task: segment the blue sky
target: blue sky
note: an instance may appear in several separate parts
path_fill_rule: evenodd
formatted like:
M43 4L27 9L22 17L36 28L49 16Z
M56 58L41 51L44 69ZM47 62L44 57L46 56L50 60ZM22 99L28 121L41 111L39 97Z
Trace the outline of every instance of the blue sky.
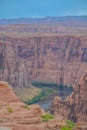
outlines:
M55 16L70 16L75 15L73 16L82 15L87 15L87 0L0 0L0 18L11 18L28 17L38 17Z

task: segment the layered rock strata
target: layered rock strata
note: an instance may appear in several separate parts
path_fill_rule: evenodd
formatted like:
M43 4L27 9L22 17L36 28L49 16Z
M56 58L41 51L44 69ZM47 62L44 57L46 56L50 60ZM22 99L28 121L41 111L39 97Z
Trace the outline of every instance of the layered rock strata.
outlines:
M85 72L81 78L79 83L75 88L74 92L64 100L63 100L59 97L55 97L54 101L53 101L51 109L51 113L55 114L59 114L64 117L74 121L75 122L86 122L87 124L87 72Z
M16 96L11 88L8 84L9 83L4 82L0 82L0 130L2 129L3 130L3 129L10 130L60 130L61 126L66 125L66 120L60 115L53 116L55 117L47 122L44 122L42 118L41 117L42 114L45 114L44 110L43 110L37 105L33 105L27 106L23 103L19 101L19 100ZM80 123L76 124L75 130L87 130L87 123L83 122L85 123ZM84 116L82 116L84 122ZM82 112L83 114L83 109Z
M59 84L61 81L63 84L70 85L76 85L84 71L86 70L87 66L87 37L77 36L45 36L27 37L29 36L23 37L19 37L18 39L15 35L13 36L0 36L0 80L3 80L9 82L11 86L29 87L29 83L35 80L45 82L50 82Z
M3 126L11 128L13 130L53 130L53 129L55 130L60 128L61 126L66 124L64 118L59 116L57 116L53 119L49 120L51 121L46 122L45 123L41 117L42 114L45 114L45 111L41 109L38 105L33 105L27 106L23 103L19 101L19 100L14 93L10 86L5 82L0 82L0 126ZM8 130L10 130L9 128Z

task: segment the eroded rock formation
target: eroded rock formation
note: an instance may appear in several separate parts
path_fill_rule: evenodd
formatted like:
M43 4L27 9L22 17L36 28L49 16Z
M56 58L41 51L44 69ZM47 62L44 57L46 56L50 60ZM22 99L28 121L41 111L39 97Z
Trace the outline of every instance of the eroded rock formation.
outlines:
M53 102L52 105L51 109L51 113L56 114L60 114L60 115L65 117L66 118L73 120L75 122L86 122L87 124L87 72L85 72L83 76L81 78L79 83L75 88L74 92L68 97L64 100L63 101L60 97L56 97Z
M53 119L49 120L51 121L46 122L45 123L41 117L42 114L45 114L45 111L41 109L38 105L33 105L27 106L23 103L19 101L19 100L14 93L10 86L5 82L0 82L0 126L3 126L11 128L13 130L54 130L52 129L56 130L61 127L61 126L66 124L66 123L63 117L57 116Z
M58 84L61 82L68 85L72 85L74 86L76 84L87 67L87 38L83 36L44 36L38 37L40 36L32 37L27 37L29 36L23 37L19 37L18 39L15 35L13 36L0 36L0 80L8 81L12 86L28 87L30 82L34 81L32 80L37 80L47 82L55 82Z

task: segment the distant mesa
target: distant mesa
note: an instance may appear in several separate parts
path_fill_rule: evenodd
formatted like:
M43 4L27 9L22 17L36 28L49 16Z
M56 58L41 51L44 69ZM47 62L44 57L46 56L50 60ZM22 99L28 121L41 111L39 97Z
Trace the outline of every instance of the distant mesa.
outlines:
M0 25L4 25L8 24L6 25L17 24L30 24L33 25L31 24L40 25L49 25L54 26L52 25L56 26L54 25L59 26L57 25L61 26L76 27L87 27L87 16L67 16L63 17L51 17L37 18L22 18L8 19L0 19Z

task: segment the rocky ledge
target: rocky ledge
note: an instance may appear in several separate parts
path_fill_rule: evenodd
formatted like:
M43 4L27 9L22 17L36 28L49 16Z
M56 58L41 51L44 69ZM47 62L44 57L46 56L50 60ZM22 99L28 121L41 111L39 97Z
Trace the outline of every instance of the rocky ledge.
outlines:
M55 117L47 122L44 122L41 116L41 115L46 114L44 110L43 110L37 105L32 105L28 106L21 102L17 97L11 88L8 84L9 83L4 82L0 82L0 128L3 128L7 130L40 130L60 130L61 126L66 125L66 121L64 117L63 111L67 110L67 115L71 114L72 116L72 113L70 113L71 107L69 110L69 108L64 110L62 105L61 111L60 112L63 114L58 113L58 111L53 111L55 112L53 113L57 112L57 114L53 116ZM85 102L87 98L86 99L86 95L82 95L81 102L82 103L84 103L85 106L81 105L83 106L84 109L81 109L81 112L78 114L78 112L76 113L76 117L80 115L82 118L84 122L85 123L80 123L76 125L75 130L87 130L87 121L86 114L81 115L81 113L82 112L86 110L86 102ZM83 88L85 92L86 93L83 93L83 91L79 91L83 94L87 93L86 92L87 91ZM78 97L78 93L77 96L75 94L74 97ZM72 99L70 104L72 104L72 100L73 101ZM58 106L55 106L55 110L57 107ZM82 85L83 86L83 81L82 83L81 81ZM78 109L76 105L75 110L76 108ZM82 100L84 98L84 102ZM85 75L84 78L86 79ZM75 93L74 91L73 95ZM71 98L73 97L71 96L70 96ZM67 101L69 101L68 98ZM80 120L82 119L80 118L79 118ZM0 129L0 130L4 130L2 129ZM86 80L84 83L85 84ZM63 105L65 104L60 104ZM73 115L75 116L74 113ZM58 103L57 101L56 103ZM52 109L51 110L52 112ZM85 98L84 97L85 96Z
M54 101L53 101L51 109L51 113L55 114L59 114L64 117L72 120L75 122L85 122L87 125L87 71L86 71L81 78L79 83L75 88L74 92L64 100L63 100L59 97L55 97ZM87 130L87 127L86 128Z
M61 126L66 124L66 123L63 117L57 116L54 117L54 118L47 122L44 122L41 116L41 115L46 114L44 110L43 110L37 105L32 105L28 106L21 102L16 96L11 88L8 84L9 83L4 82L0 82L0 126L3 126L11 128L13 130L25 130L23 129L28 130L52 130L52 129L56 130L60 128Z

